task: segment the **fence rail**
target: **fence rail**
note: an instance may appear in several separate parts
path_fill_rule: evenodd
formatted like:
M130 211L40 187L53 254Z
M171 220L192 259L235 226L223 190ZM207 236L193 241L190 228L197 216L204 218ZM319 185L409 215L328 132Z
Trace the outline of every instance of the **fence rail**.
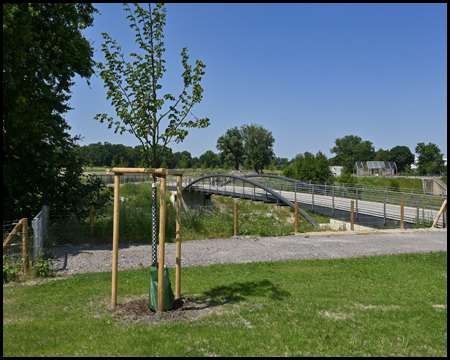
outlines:
M332 216L343 216L342 211L351 214L351 204L349 200L355 200L355 214L357 221L369 221L369 217L376 217L382 220L381 224L386 227L393 222L400 222L400 206L403 200L405 207L405 221L412 224L422 221L433 221L446 197L443 193L439 196L426 194L422 191L394 188L378 188L371 186L327 183L292 181L286 181L273 178L251 178L266 187L276 191L285 198L294 203L300 201L303 207L313 211L317 211ZM189 187L189 191L243 198L261 201L271 202L275 201L272 196L265 191L241 180L233 179L219 176L201 180ZM445 215L440 226L445 227ZM171 185L170 178L167 185Z

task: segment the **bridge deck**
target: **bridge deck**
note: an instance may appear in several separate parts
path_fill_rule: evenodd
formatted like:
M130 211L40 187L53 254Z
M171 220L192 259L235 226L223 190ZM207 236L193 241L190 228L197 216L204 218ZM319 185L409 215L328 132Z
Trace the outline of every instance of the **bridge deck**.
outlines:
M292 202L298 201L301 208L332 216L350 219L351 203L351 199L330 195L310 194L303 192L281 191L277 190L276 192ZM359 200L355 200L355 221L381 226L388 226L399 225L401 218L401 209L400 205L387 204L376 202ZM187 191L249 199L256 201L277 202L276 198L262 189L250 187L237 187L221 185L213 186L206 184L195 184ZM404 221L411 225L417 222L418 216L420 220L433 221L437 215L439 210L419 208L419 214L416 207L404 206ZM437 225L442 227L442 221Z

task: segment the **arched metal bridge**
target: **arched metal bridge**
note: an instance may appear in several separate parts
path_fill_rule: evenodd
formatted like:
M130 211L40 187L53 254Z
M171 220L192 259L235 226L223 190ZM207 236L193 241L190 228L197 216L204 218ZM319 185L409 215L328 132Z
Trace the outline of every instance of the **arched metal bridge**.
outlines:
M425 219L429 220L435 218L443 199L439 196L425 195L416 196L394 191L368 189L345 186L337 186L330 184L311 184L282 176L265 174L254 174L242 176L223 174L210 174L196 178L184 178L183 193L193 193L202 194L207 197L217 195L274 203L289 206L295 210L295 202L299 201L299 214L312 224L318 227L318 222L303 210L308 210L338 218L350 219L351 213L351 199L355 205L354 211L355 221L378 226L398 226L401 217L400 204L401 199L405 201L404 216L405 226L412 226L419 221ZM168 178L168 187L174 187L175 183ZM443 226L442 220L438 226Z
M271 188L259 182L241 176L224 174L215 174L213 175L206 175L196 179L183 188L183 192L190 191L200 192L209 195L213 194L250 199L257 201L273 202L274 197L278 202L291 207L295 210L295 203L293 203L282 195ZM312 224L318 227L319 223L300 208L298 208L299 214ZM208 180L209 186L205 186L205 180Z

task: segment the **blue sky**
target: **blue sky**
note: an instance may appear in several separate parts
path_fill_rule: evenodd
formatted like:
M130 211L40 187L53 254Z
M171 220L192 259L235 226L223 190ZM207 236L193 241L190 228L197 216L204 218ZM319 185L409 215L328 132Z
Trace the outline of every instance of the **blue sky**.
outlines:
M170 145L174 152L187 150L196 157L208 150L216 151L217 138L231 127L254 123L271 130L275 139L274 150L276 156L290 159L299 153L323 151L328 157L336 139L348 135L357 135L372 142L376 149L389 149L397 145L407 145L413 153L418 142L436 143L447 158L447 4L266 4L167 4L166 25L164 29L166 72L163 80L163 92L177 96L182 89L182 69L180 54L183 47L187 46L191 65L197 58L207 65L202 83L204 90L202 102L192 109L198 118L209 117L211 124L207 129L192 129L183 143ZM139 145L138 141L131 133L120 135L94 119L95 114L104 113L116 117L114 109L106 99L106 90L100 77L93 76L89 87L84 79L76 78L69 104L75 109L65 114L73 135L84 135L81 145L105 141L132 146ZM94 26L84 30L85 37L94 42L94 61L105 61L100 47L103 42L101 33L106 32L121 45L125 54L138 50L122 4L94 4L100 13L95 15Z

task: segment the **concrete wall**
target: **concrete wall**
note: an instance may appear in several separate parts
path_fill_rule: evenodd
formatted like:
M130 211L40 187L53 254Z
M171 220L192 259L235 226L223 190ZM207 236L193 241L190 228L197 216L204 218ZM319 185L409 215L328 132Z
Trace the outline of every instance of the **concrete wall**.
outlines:
M446 190L445 184L441 183L435 179L431 178L427 179L423 179L423 189L425 193L430 194L436 195L447 194L447 188Z
M334 230L341 230L344 228L349 231L350 231L351 227L351 223L347 221L340 220L334 219L330 219L330 224L320 224L321 227L327 227L327 226ZM374 230L375 228L376 227L372 227L355 223L354 225L354 229L355 231L364 230Z
M207 195L199 193L191 192L182 192L182 204L183 210L186 210L186 208L196 208L208 206L211 206L211 195ZM175 209L177 205L176 196L176 192L172 192L171 198L172 204L173 202Z

